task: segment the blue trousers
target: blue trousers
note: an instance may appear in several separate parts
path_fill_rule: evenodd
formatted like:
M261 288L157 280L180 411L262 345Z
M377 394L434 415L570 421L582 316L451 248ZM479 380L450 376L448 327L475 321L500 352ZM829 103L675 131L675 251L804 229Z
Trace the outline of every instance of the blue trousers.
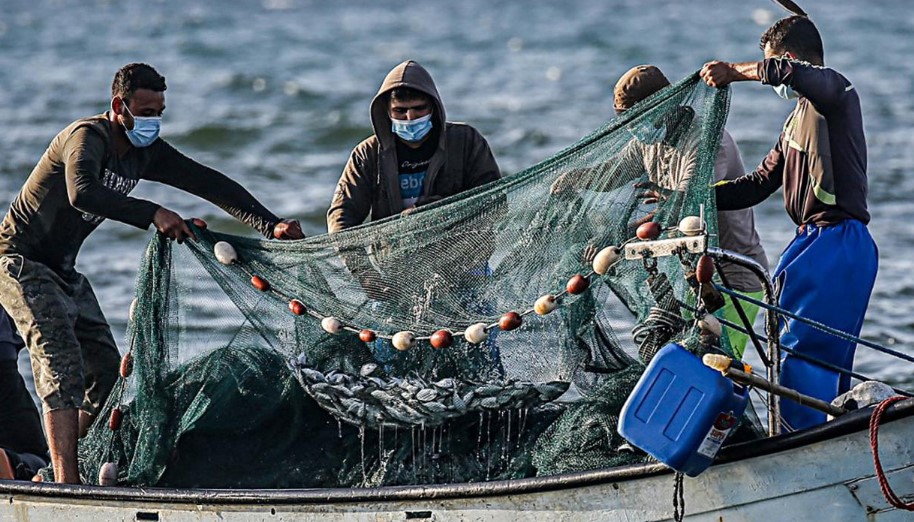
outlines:
M863 222L848 219L832 226L820 227L810 224L799 228L797 235L784 251L774 274L775 282L781 286L780 306L802 317L813 320L854 336L859 336L878 268L878 250ZM825 361L844 369L852 370L856 343L844 340L798 321L787 319L781 321L781 344L798 352ZM849 377L788 354L782 358L781 384L800 392L829 402L849 388ZM786 424L793 429L802 429L825 422L825 414L788 400L781 400L781 414Z

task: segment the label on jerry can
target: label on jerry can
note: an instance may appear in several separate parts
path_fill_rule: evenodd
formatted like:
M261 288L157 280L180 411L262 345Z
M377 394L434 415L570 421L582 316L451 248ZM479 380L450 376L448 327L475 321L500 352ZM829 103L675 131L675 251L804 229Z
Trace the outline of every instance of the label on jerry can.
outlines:
M711 428L705 437L697 450L697 454L713 460L726 439L739 420L733 415L732 412L718 414Z

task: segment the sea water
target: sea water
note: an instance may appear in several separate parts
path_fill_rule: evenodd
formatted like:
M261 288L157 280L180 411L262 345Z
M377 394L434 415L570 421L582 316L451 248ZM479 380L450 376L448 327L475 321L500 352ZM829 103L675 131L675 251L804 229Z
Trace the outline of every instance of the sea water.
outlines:
M188 155L227 173L244 185L278 215L300 218L308 235L326 232L324 217L335 184L352 148L371 133L368 105L386 72L403 59L417 59L434 75L451 120L470 122L485 135L506 175L540 161L584 136L612 116L612 85L630 66L654 62L675 82L715 58L736 61L759 59L758 36L782 13L771 1L639 0L538 2L432 1L427 2L280 0L187 0L123 1L1 0L0 35L0 202L9 203L54 135L71 121L107 110L112 76L122 64L139 60L155 65L168 81L162 136ZM907 0L872 2L836 0L804 4L824 34L827 63L844 72L861 95L869 149L871 230L881 252L880 271L862 335L911 354L914 333L914 177L914 37L914 14ZM86 241L77 266L92 282L121 347L140 256L152 233L109 220ZM773 144L792 105L757 83L735 85L728 128L739 143L747 169L754 168ZM167 187L145 182L132 195L154 200L186 217L203 217L215 230L254 234L210 204ZM778 193L756 208L757 226L772 265L793 233ZM857 371L900 385L914 384L911 368L861 348L856 359Z

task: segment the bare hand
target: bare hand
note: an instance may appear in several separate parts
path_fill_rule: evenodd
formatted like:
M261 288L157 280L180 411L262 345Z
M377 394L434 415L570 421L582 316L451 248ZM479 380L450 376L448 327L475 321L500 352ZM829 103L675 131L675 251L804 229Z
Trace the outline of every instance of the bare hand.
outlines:
M405 217L411 214L417 210L417 207L414 205L404 209L400 214L401 217Z
M720 61L712 61L704 64L699 74L701 78L711 87L720 88L724 87L735 80L736 73L731 63Z
M571 191L574 185L574 179L571 173L565 173L558 177L550 186L550 193L554 195L562 194Z
M371 268L355 274L356 278L369 298L376 301L390 301L393 297L393 292L384 279L375 269Z
M283 240L292 240L303 239L305 236L301 228L299 220L291 220L285 219L276 224L273 230L273 234L276 239Z
M186 222L177 214L161 206L155 213L153 217L153 222L158 232L173 240L177 240L178 243L182 243L188 237L196 241L197 238L188 226Z
M642 200L642 204L656 204L666 200L668 197L668 191L666 191L654 183L649 181L647 182L641 182L633 184L634 188L645 189L644 191L637 196Z
M582 263L586 265L590 265L595 257L599 250L597 246L593 244L588 244L583 250L581 254L581 259Z

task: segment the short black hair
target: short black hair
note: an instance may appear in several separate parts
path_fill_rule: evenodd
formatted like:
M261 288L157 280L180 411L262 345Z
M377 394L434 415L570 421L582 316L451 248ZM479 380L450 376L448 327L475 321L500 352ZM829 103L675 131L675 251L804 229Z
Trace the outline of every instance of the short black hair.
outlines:
M822 64L824 60L824 53L822 40L818 30L810 19L805 16L794 15L777 21L762 36L760 40L760 48L764 51L767 45L776 53L790 52L805 61L818 64Z
M157 72L152 66L144 63L131 63L120 68L116 74L112 83L112 97L116 96L121 97L127 104L132 94L139 89L146 89L158 92L164 92L167 88L164 77Z
M392 89L389 93L388 100L408 101L417 100L422 100L431 101L431 96L420 90L409 87L399 87Z

